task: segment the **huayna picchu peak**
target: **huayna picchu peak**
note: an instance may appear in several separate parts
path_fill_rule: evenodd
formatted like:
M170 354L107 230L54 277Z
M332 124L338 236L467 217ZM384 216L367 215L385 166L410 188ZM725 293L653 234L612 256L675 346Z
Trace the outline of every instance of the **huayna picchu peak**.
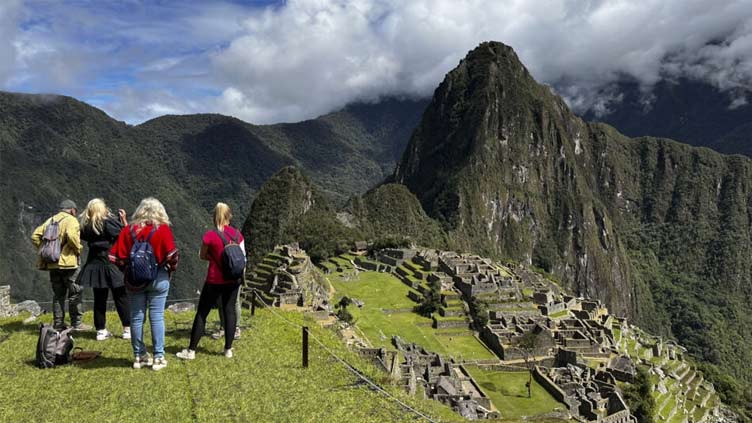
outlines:
M524 262L552 273L577 294L600 299L619 315L629 316L645 328L662 335L678 338L703 365L705 370L727 386L730 401L744 404L744 395L749 400L752 322L748 308L752 300L751 243L752 215L752 160L738 156L727 156L702 148L693 148L671 140L646 137L628 138L606 124L588 123L578 118L550 88L535 82L509 46L489 41L472 50L438 87L395 172L394 180L407 186L417 196L428 214L442 223L453 248Z

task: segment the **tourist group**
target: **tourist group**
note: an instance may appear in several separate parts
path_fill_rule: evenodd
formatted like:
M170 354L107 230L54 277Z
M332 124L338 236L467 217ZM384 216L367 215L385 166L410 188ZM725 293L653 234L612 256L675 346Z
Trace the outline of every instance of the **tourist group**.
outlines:
M39 269L48 271L53 293L53 326L57 331L65 328L65 303L67 298L71 327L78 332L93 329L82 322L82 292L84 288L92 288L94 300L94 322L97 340L104 341L114 335L106 329L107 302L110 291L123 328L122 338L131 340L134 356L133 369L148 367L158 371L166 367L164 313L172 275L177 268L180 256L173 236L170 220L162 203L154 198L143 198L128 222L126 211L121 209L114 215L104 201L98 198L91 200L80 214L76 203L68 199L60 203L58 212L34 230L31 239L38 252ZM219 307L222 329L211 336L225 339L224 355L231 359L233 340L241 335L237 325L240 314L238 295L246 264L245 243L241 232L230 225L232 217L230 207L224 203L216 203L213 214L213 228L203 235L199 258L208 261L208 268L192 327L189 347L176 354L180 359L193 360L200 339L205 331L206 318L214 305ZM144 340L144 323L148 313L154 354L148 354ZM87 242L88 252L85 264L81 265L82 241Z

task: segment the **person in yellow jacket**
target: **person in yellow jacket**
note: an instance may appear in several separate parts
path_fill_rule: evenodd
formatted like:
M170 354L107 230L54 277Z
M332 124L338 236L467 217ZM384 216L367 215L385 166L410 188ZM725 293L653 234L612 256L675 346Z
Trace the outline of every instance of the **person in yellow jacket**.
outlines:
M71 326L76 330L89 330L89 326L82 323L81 299L82 293L82 287L75 283L82 250L82 245L80 239L80 227L77 217L77 205L71 200L66 199L60 203L60 211L48 219L33 232L31 239L35 247L39 249L42 243L42 238L46 228L53 219L59 224L60 258L56 263L47 263L40 257L38 263L39 269L49 271L51 285L53 292L53 324L56 329L61 329L65 327L65 301L68 297Z

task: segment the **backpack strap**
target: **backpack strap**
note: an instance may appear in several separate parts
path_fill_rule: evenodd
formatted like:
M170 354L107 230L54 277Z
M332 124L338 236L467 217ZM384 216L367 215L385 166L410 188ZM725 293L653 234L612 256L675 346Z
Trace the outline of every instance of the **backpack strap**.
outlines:
M134 226L131 226L130 231L131 229L131 234L133 243L137 242L137 236L136 231ZM156 230L155 226L152 229L145 240L144 241L149 243Z
M229 243L223 232L216 228L214 228L214 230L218 235L222 241L223 242L223 246L227 246Z
M152 229L145 240L145 242L150 242L150 241L152 237L155 233L156 231L156 227L152 227Z

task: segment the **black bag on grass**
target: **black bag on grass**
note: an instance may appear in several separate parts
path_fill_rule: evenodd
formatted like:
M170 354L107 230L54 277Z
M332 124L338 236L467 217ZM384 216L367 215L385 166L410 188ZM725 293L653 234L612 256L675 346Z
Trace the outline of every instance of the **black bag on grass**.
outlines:
M71 352L73 349L73 339L70 334L73 328L65 329L61 331L55 330L51 325L45 324L41 324L37 346L35 364L40 368L51 368L60 365L68 364L71 360Z

